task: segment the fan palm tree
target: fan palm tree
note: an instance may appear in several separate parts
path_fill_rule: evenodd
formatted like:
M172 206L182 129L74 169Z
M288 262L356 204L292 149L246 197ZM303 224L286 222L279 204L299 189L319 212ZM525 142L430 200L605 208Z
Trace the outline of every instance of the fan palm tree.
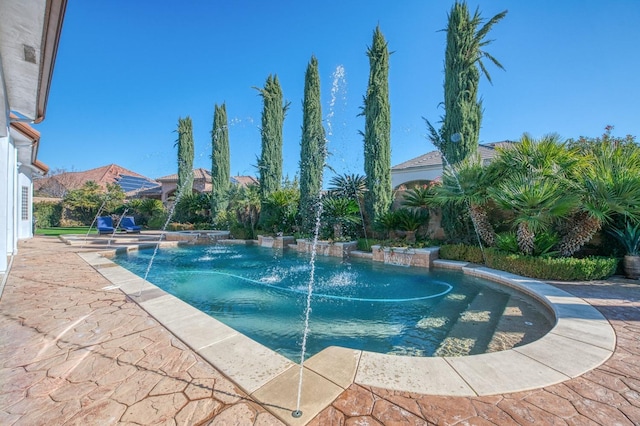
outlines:
M581 199L580 208L576 210L565 225L567 231L560 244L560 253L564 256L571 256L593 237L606 224L611 223L616 216L624 216L633 220L640 220L640 152L640 148L636 145L622 145L607 141L591 145L588 149L584 166L575 174L576 190Z
M572 194L567 194L565 185L559 180L555 180L547 176L533 172L526 173L520 172L500 182L497 186L489 188L488 193L498 205L513 212L519 250L524 254L532 255L534 251L536 234L550 229L555 220L565 217L576 208L579 202L578 198Z
M478 234L487 245L494 246L496 241L496 235L487 215L487 205L490 199L487 190L495 180L498 169L494 167L483 167L479 157L475 156L466 159L455 166L446 168L443 174L442 184L436 187L434 200L442 205L449 202L468 208L470 216Z

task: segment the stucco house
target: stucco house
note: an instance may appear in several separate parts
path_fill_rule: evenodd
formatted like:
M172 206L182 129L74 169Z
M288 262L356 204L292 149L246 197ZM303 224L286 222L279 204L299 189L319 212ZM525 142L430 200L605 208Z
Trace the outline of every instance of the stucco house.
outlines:
M209 170L202 168L193 169L193 185L192 189L194 193L203 193L212 191L212 178L211 173ZM175 196L177 188L178 178L178 174L173 174L155 179L161 184L161 201L166 204L168 203L171 197ZM230 177L230 184L245 186L258 183L257 179L251 176L234 176Z
M392 188L397 189L402 186L409 188L416 184L421 184L433 181L438 179L442 176L443 168L443 162L441 153L436 150L427 153L394 166L391 169ZM512 145L513 141L506 140L506 141L483 144L478 146L478 152L482 161L486 163L491 161L497 154L497 148L503 148Z
M0 275L5 274L9 267L11 256L16 253L18 240L33 237L32 214L33 178L46 172L48 168L36 159L41 135L28 125L44 120L48 97L67 1L63 0L0 0Z

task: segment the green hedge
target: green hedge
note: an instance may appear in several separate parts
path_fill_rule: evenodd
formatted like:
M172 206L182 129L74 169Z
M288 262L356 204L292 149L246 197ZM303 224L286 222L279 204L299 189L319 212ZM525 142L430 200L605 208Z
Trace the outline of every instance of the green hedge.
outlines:
M42 202L38 202L33 205L34 212L33 212L37 227L42 228L59 227L62 215L62 202Z
M604 279L614 274L620 259L607 257L567 258L535 257L503 252L492 248L485 248L484 252L486 257L486 265L491 268L509 272L528 277L550 280L577 281ZM480 248L461 244L445 245L440 247L440 258L445 259L466 261L476 263L484 263Z

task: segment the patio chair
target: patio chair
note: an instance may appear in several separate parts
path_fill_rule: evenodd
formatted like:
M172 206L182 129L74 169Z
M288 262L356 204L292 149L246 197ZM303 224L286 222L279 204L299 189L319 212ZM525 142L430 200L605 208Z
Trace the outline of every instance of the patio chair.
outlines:
M141 228L143 227L140 226L135 224L134 217L132 216L126 216L124 217L123 217L120 223L120 228L124 230L128 233L140 233Z
M110 234L114 232L115 230L112 219L110 216L101 216L97 218L97 225L98 233L101 234Z

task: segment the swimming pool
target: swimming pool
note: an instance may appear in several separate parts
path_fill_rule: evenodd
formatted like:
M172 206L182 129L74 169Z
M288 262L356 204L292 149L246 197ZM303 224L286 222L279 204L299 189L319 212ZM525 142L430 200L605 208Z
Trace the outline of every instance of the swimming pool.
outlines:
M329 257L316 257L314 293L306 355L311 356L331 345L382 353L420 356L453 356L497 351L524 344L537 339L551 329L552 325L544 307L533 299L509 288L453 271L423 269L381 264L362 259L345 260ZM231 245L187 246L159 250L147 279L159 287L253 339L294 361L299 361L303 327L303 310L311 268L308 255L277 251L268 248ZM115 262L143 277L153 250L139 250L116 256Z

